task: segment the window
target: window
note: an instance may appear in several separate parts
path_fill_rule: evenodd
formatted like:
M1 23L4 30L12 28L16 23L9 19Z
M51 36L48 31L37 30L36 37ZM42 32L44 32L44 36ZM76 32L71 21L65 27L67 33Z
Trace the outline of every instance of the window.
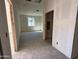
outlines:
M35 21L34 17L28 17L28 26L35 26Z

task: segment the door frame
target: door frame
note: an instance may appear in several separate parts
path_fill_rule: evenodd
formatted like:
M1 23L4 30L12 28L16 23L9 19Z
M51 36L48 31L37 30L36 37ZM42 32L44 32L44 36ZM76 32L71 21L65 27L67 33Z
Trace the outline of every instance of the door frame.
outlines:
M10 42L11 48L11 52L17 51L17 47L16 34L16 30L14 17L13 5L12 0L5 0L5 4L6 10L7 21L9 33Z

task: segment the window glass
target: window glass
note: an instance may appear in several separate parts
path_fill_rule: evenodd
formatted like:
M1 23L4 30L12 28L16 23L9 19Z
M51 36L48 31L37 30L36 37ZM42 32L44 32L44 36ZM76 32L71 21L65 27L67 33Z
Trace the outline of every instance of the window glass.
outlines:
M28 26L35 26L35 21L34 17L28 17Z

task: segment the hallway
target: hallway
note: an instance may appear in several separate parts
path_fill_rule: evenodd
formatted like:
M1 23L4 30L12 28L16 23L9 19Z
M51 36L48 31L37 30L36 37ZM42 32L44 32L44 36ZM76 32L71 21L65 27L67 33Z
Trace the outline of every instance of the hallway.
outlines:
M43 41L45 40L41 39L42 35L41 34L43 33L39 32L37 33L35 33L37 36L36 37L33 36L35 35L31 36L31 34L31 33L28 33L28 34L27 36L27 34L27 33L23 33L22 32L20 43L20 47L18 52L15 52L13 57L15 57L12 59L67 59L66 56L65 56L57 50L54 48L52 46L49 41ZM35 38L38 37L38 35L40 36L39 39L37 39ZM27 39L27 37L29 38L30 38L31 39ZM28 37L28 35L29 35L30 35L30 37ZM32 34L35 34L33 32L32 33Z

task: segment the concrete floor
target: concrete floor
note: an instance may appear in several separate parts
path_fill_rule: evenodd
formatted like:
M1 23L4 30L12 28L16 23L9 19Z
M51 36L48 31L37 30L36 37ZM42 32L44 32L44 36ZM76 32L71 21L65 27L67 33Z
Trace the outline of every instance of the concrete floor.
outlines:
M50 42L51 41L46 41L42 39L42 32L32 33L34 32L30 33L22 33L20 41L20 45L19 50L18 52L15 52L13 57L15 57L12 59L69 59L67 57L53 47L52 46Z

